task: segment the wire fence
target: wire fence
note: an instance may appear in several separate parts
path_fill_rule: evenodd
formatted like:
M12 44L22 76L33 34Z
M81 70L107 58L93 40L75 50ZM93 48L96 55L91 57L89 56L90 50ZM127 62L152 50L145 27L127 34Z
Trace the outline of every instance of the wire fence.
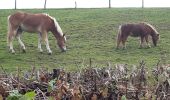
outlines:
M0 0L0 9L31 9L35 8L39 9L56 8L104 8L102 7L106 8L121 7L138 7L142 8L147 7L152 7L153 4L156 7L162 6L163 7L170 7L170 4L168 0L154 0L156 1L150 0ZM150 4L151 6L148 5ZM159 3L160 2L162 3Z

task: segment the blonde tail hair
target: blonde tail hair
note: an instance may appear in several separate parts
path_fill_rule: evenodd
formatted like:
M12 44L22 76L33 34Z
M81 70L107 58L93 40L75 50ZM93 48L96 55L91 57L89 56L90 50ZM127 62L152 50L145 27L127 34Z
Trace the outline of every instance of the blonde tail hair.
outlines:
M118 49L121 41L121 33L122 35L121 28L123 26L120 25L118 30L117 39L117 46L116 46Z
M8 31L7 36L7 46L9 46L10 36L11 24L9 20L11 16L8 16L7 23L8 23L7 30Z

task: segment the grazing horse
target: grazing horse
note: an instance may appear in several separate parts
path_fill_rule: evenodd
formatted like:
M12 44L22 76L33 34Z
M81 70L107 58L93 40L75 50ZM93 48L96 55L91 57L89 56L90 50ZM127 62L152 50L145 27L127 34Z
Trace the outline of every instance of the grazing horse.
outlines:
M38 46L38 50L39 48L40 52L44 52L43 51L41 47L41 43L43 39L44 40L48 53L51 54L52 52L49 46L48 37L48 33L49 31L52 32L55 37L57 41L57 43L59 47L62 51L66 51L66 46L65 44L66 40L65 33L64 35L58 23L55 18L50 16L51 15L45 14L34 14L21 12L17 12L9 16L8 17L8 31L7 40L9 48L12 53L15 53L12 42L15 36L17 38L19 43L21 46L23 50L24 53L26 48L23 42L22 42L20 37L23 31L28 32L34 32L39 34Z
M136 37L140 37L141 41L140 42L140 48L144 47L143 46L144 38L146 42L148 47L150 47L149 41L148 37L150 36L152 37L152 41L154 46L157 46L157 42L159 39L159 34L155 28L151 25L147 23L138 23L134 24L130 23L131 24L124 24L119 26L119 28L117 38L117 47L118 49L121 42L123 46L123 48L127 48L126 47L125 43L128 37L129 36Z

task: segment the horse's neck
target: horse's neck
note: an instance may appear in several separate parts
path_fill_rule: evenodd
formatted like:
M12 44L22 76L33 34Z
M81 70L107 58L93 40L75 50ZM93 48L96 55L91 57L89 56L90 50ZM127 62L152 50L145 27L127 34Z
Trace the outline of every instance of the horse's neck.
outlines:
M57 30L53 30L51 31L57 40L59 37L60 39L61 35Z
M62 37L62 32L60 26L53 20L53 24L51 25L51 31L56 38L59 38ZM56 23L56 24L55 24ZM57 25L56 25L57 24ZM59 29L58 29L59 28Z
M149 34L153 37L156 36L156 33L152 32Z

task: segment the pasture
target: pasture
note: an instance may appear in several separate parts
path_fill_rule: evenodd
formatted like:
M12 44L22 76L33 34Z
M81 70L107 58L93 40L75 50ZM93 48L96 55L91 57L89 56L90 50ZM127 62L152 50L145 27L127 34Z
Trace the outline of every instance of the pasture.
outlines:
M22 53L22 50L15 38L14 43L14 48L17 54L12 54L8 51L6 39L7 27L7 16L18 10L0 10L0 66L3 66L6 70L11 71L16 70L16 67L19 67L23 69L29 68L31 66L46 66L50 68L62 67L68 70L75 70L80 67L82 67L89 64L89 59L92 58L92 62L98 67L105 66L109 61L112 65L118 63L131 65L135 64L136 66L142 60L144 60L149 68L151 68L159 61L157 60L163 59L162 62L170 63L170 8L143 8L145 9L137 8L118 8L106 9L103 8L99 9L58 9L40 10L36 9L26 10L19 10L20 11L35 13L47 13L52 16L56 18L63 31L67 37L67 52L63 53L62 54L56 43L54 36L49 32L49 41L52 52L53 51L52 55L48 55L44 43L42 47L44 51L43 54L39 53L37 46L38 44L38 34L28 33L24 32L22 36L23 41L26 46L26 53ZM118 27L121 24L125 23L142 22L142 21L147 22L151 24L155 27L160 34L160 40L157 47L139 49L139 38L128 38L127 47L126 51L121 49L116 50L116 39Z

